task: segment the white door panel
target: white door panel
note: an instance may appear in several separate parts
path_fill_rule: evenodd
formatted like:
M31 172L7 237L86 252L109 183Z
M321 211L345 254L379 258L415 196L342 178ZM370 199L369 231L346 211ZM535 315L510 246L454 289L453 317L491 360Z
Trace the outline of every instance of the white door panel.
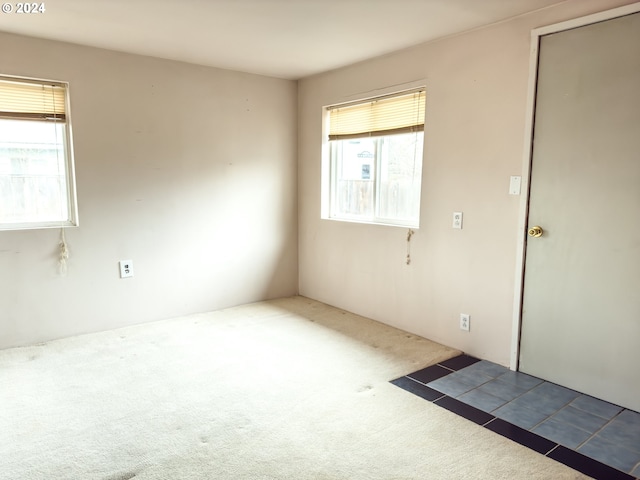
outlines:
M640 409L640 13L541 37L540 48L528 224L541 226L545 233L539 238L528 237L526 251L520 361L522 371L635 410Z

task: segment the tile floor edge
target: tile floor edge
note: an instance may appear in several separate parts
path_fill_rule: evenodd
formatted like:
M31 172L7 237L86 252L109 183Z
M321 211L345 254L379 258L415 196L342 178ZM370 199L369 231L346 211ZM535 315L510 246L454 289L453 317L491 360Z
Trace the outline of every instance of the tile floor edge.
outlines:
M435 379L444 378L482 360L462 354L390 381L396 386L422 398L493 432L530 449L551 459L555 460L597 480L638 480L636 477L611 465L603 463L576 450L544 437L538 434L448 395L431 388L427 385L430 381L425 383L411 376L435 367L442 367L450 372ZM432 395L423 395L405 387L414 385L419 390L441 393L438 398L431 400ZM411 383L402 385L401 378ZM514 437L525 439L525 443ZM506 427L503 422L511 427ZM443 373L439 371L437 375Z

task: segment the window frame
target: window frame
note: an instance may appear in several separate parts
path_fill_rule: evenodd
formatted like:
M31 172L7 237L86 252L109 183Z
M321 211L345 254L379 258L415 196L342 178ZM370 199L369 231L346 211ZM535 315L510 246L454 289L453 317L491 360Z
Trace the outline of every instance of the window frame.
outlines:
M63 133L61 143L63 156L65 183L66 188L60 191L61 195L61 202L66 202L68 219L44 220L38 220L23 222L0 222L0 231L16 231L79 226L78 206L76 184L76 179L71 118L69 82L56 80L0 74L0 81L24 84L34 84L59 87L63 89L65 111L63 119L52 119L46 114L42 114L42 122L50 122L54 125L61 124ZM5 115L0 115L0 122L4 120L29 121L40 121L36 118L24 119L20 120L20 115L11 116Z
M390 97L401 96L417 92L423 92L424 98L422 97L424 113L426 117L426 89L425 82L420 82L399 90L394 90L372 97L350 99L345 102L324 107L322 169L321 181L322 185L321 218L329 220L376 225L383 225L418 229L420 225L421 210L420 206L422 194L422 181L425 151L425 145L424 126L420 131L422 132L421 149L419 174L412 177L420 182L418 198L418 210L415 219L380 216L381 201L380 190L382 180L383 146L383 140L392 136L410 133L410 131L391 132L386 135L370 135L366 133L351 137L351 139L370 138L375 140L375 149L372 180L373 198L372 216L365 216L342 214L336 211L338 200L338 164L340 160L334 158L334 153L337 148L337 143L348 139L329 140L330 124L330 109L347 105L365 104ZM422 119L422 123L426 123L426 118Z

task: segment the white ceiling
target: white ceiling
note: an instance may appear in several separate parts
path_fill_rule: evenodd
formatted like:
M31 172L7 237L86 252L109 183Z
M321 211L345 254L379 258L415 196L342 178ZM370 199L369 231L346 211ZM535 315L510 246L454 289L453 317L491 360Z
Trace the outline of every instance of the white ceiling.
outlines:
M284 78L295 79L343 66L437 38L476 28L559 3L564 0L44 0L46 12L35 14L0 13L0 31L10 32L133 53Z

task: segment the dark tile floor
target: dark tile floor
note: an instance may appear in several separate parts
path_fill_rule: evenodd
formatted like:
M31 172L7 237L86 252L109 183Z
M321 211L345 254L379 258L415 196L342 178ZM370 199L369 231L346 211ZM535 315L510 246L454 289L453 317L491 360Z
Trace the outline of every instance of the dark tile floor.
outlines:
M461 355L391 381L395 385L466 418L493 431L594 478L610 480L623 479L631 480L640 478L640 413L626 409L519 372L514 372L502 366L465 355Z

